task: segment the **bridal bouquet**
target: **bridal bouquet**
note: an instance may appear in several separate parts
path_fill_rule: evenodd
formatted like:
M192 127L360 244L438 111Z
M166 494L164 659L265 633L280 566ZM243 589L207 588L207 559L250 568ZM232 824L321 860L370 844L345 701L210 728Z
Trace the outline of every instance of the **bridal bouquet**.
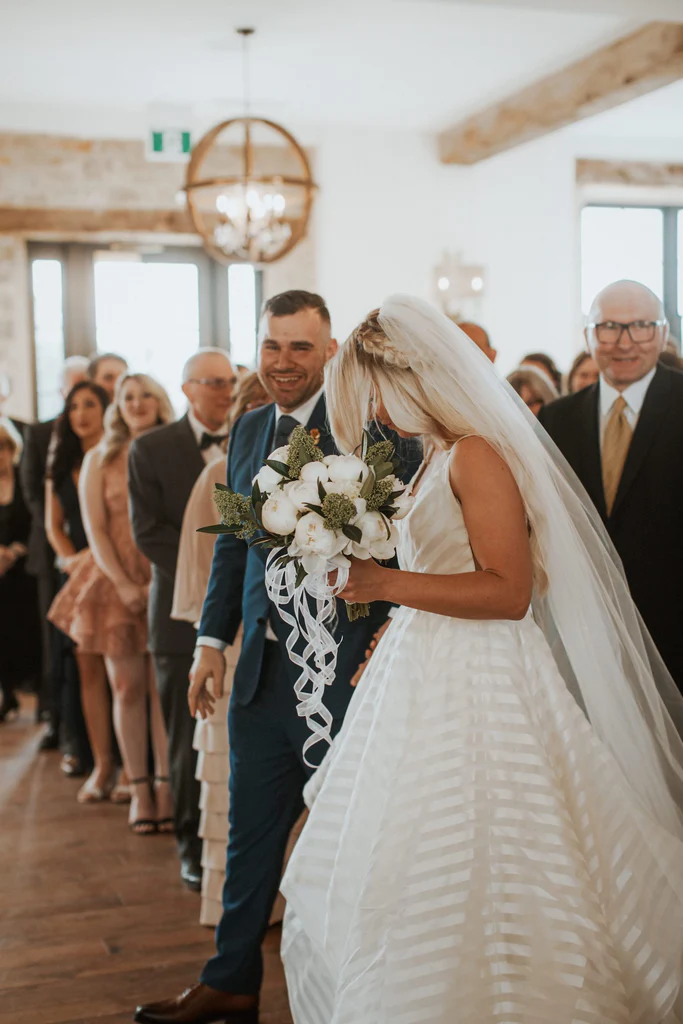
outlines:
M412 502L396 473L399 465L393 445L389 440L371 444L369 435L365 433L360 456L323 455L317 446L315 437L301 425L292 432L289 444L274 451L254 479L250 497L234 492L224 485L215 484L214 501L221 517L221 524L203 528L203 532L234 534L252 544L280 550L272 564L278 568L293 565L295 586L299 588L308 576L322 576L335 569L344 570L350 566L349 556L387 560L395 555L397 536L394 521L407 514ZM349 620L370 614L368 605L348 605Z
M294 687L299 715L305 717L311 732L303 747L304 761L309 748L321 740L331 744L333 717L323 703L324 691L335 679L338 643L327 624L335 621L335 597L347 586L350 557L390 559L396 550L397 530L394 521L406 515L413 502L396 474L398 463L392 443L386 440L371 445L368 433L364 435L360 456L323 455L317 446L315 432L309 433L301 426L294 429L288 444L274 451L254 479L251 496L240 495L224 485L215 484L214 501L220 514L221 524L202 528L202 532L235 535L251 544L272 549L266 563L265 582L268 596L291 631L285 644L290 659L301 671ZM346 604L350 622L369 613L368 604ZM329 578L333 569L337 572L334 583Z

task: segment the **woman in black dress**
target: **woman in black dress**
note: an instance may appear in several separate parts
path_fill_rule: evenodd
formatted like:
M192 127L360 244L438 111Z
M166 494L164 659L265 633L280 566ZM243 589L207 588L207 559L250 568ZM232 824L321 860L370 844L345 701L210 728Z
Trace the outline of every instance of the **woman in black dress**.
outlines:
M57 557L57 563L65 577L69 576L87 555L88 543L81 516L78 492L78 482L82 462L86 452L100 442L102 436L104 413L110 400L104 389L90 381L80 381L67 396L64 411L56 422L48 456L46 480L46 533ZM108 686L103 659L99 656L81 655L75 650L80 682L81 704L94 761L93 772L78 793L79 802L87 803L104 799L111 791L113 768L111 711ZM69 702L69 693L62 695Z
M25 572L25 564L31 519L21 491L17 469L23 446L21 436L11 420L0 417L0 609L0 688L2 695L0 710L0 724L18 711L16 688L35 675L39 668L39 642L40 634L35 580Z

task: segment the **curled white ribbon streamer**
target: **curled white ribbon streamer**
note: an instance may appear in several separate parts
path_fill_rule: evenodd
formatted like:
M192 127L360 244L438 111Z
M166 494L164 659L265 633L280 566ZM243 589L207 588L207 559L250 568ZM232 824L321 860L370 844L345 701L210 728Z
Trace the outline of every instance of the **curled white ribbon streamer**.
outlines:
M296 586L296 564L291 562L284 566L277 566L276 561L283 553L282 549L272 551L267 559L265 579L268 596L277 608L282 619L291 629L286 645L289 658L302 671L293 688L298 702L297 714L305 718L312 735L304 742L303 761L311 768L318 767L309 762L306 755L313 746L322 741L332 744L331 730L333 718L323 701L325 688L334 682L339 645L326 625L335 618L336 608L335 597L348 583L348 568L339 568L331 563L324 573L306 576L300 586ZM298 653L293 649L301 637L306 644L302 653ZM335 584L330 584L328 574L334 570L338 572ZM315 616L311 610L310 597L315 601ZM292 610L286 610L291 603Z

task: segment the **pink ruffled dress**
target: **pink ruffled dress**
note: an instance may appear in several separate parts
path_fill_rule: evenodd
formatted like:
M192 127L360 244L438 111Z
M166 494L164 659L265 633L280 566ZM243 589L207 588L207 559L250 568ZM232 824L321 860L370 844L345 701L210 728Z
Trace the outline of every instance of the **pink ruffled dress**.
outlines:
M148 648L146 610L136 614L130 611L120 599L113 583L97 565L90 549L85 549L81 560L53 602L48 615L49 620L72 639L82 653L98 654L109 657L119 657L145 653ZM147 586L151 576L149 563L136 547L133 539L128 509L127 463L128 453L127 446L104 468L104 501L107 515L109 536L123 568L131 581L139 586Z

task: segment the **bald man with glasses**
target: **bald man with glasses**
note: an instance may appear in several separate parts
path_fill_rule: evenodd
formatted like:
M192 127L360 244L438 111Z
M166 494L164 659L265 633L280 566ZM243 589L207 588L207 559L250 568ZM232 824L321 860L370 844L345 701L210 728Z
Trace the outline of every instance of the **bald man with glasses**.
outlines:
M661 300L644 285L631 281L619 281L607 287L594 300L585 330L586 343L601 372L598 383L545 407L538 418L587 489L622 559L632 595L661 654L679 688L683 691L683 375L658 363L670 332Z

